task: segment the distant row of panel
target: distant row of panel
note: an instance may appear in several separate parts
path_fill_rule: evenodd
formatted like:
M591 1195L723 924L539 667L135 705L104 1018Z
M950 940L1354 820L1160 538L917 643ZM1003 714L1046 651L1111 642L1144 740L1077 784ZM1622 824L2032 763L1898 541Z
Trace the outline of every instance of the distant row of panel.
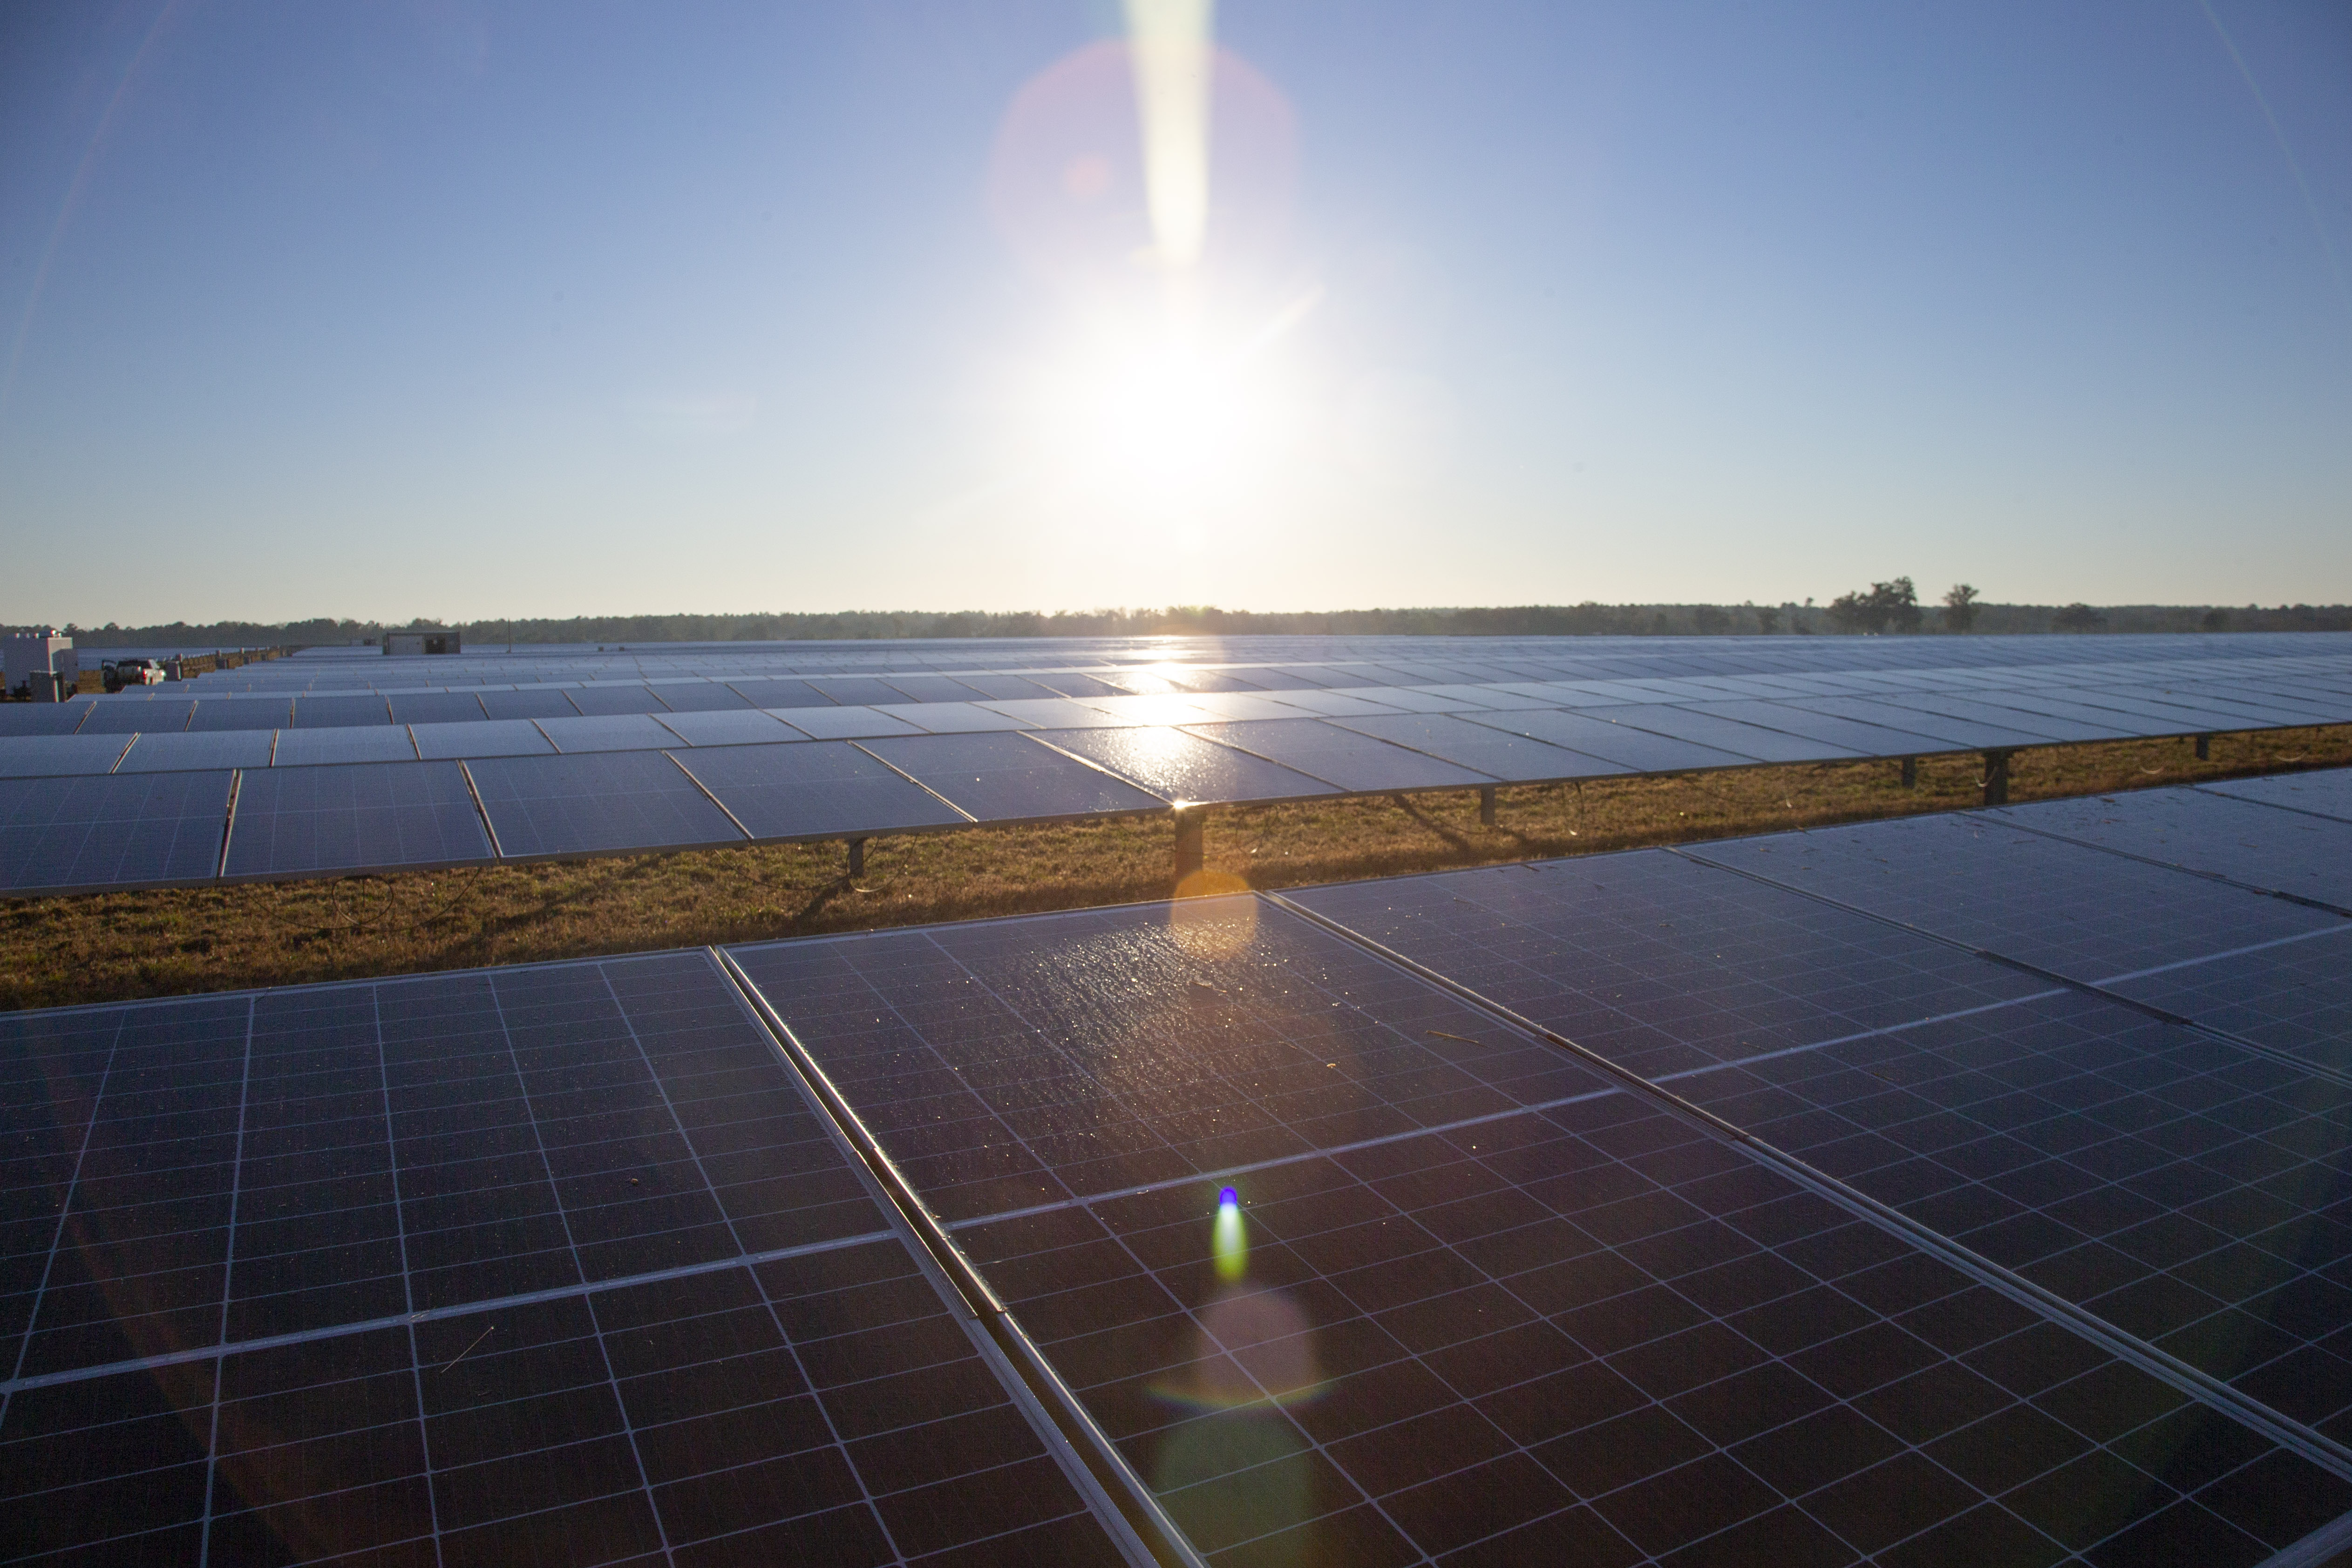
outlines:
M579 714L575 700L596 695L624 707L657 701L646 687L422 695L388 700L421 714L469 705L471 716L291 727L175 728L184 717L245 703L165 701L0 708L0 717L24 727L48 723L57 732L0 735L0 778L665 748L992 730L1229 723L1324 716L1409 744L1427 731L1462 732L1428 716L1453 715L1606 758L1630 730L1684 743L1669 761L1622 759L1643 770L2000 747L2352 722L2352 672L2331 686L2312 680L2231 685L1953 692L1804 690L1785 680L1539 683L1287 689L1277 693L1201 691L753 707L727 686L694 682L684 690L725 694L736 706ZM487 696L512 699L499 705L562 710L488 716Z
M1741 716L1662 705L1622 704L1576 710L1538 707L1221 721L1192 700L1127 698L1128 716L1057 701L1052 717L1091 716L1091 727L921 733L906 725L850 727L862 738L751 743L747 730L782 722L761 712L517 722L510 740L499 724L325 733L407 738L410 759L295 767L231 753L209 768L126 768L144 737L107 774L0 779L0 891L21 894L237 878L297 877L457 863L908 832L979 822L1058 820L1162 810L1175 805L1255 802L1854 758L1868 741L1882 757L1990 743L1971 720L1931 716L1940 736L1912 735L1816 706L1739 703ZM520 754L412 755L475 735ZM247 742L246 736L154 737L176 744ZM1211 722L1124 724L1150 713ZM679 746L671 725L704 740L738 743ZM609 747L556 752L556 738ZM278 732L272 745L304 744L304 732ZM68 746L90 737L35 737Z

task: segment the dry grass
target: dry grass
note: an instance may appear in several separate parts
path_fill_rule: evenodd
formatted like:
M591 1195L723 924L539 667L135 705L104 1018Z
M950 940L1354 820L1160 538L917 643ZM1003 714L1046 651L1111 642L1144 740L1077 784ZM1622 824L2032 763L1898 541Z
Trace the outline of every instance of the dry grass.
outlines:
M1172 862L1171 826L1162 819L880 839L869 845L865 877L850 884L839 845L751 848L396 875L12 901L0 904L0 1008L25 1008L417 972L1034 912L1166 897ZM1916 789L1901 788L1894 762L1812 765L1502 789L1498 827L1480 827L1475 791L1218 810L1207 821L1208 868L1268 888L1783 830L1969 807L1979 800L1975 758L1923 759ZM2352 763L2352 725L2215 737L2210 761L2197 762L2188 741L2123 741L2022 752L2012 760L2011 799L2018 801Z

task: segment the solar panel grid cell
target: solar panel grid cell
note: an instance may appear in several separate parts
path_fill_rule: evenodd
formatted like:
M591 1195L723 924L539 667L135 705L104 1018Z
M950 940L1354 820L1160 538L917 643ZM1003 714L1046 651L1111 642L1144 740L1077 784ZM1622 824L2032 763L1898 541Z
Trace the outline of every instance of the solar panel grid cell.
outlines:
M463 774L455 761L424 764L374 763L250 772L242 779L223 873L229 876L273 876L456 863L491 859L490 844Z
M0 891L24 893L203 880L216 873L232 775L226 770L0 780Z
M371 1561L603 1563L650 1553L692 1563L885 1563L961 1551L955 1561L1114 1563L1118 1555L905 1250L719 975L698 954L32 1018L0 1034L0 1073L10 1082L9 1281L35 1258L34 1324L0 1410L0 1482L20 1548L91 1551L107 1560L305 1560L382 1549Z
M2193 789L2164 789L2105 798L2044 802L1989 813L1999 820L2097 847L2229 879L2243 885L2291 894L2352 912L2352 824L2291 813Z
M2326 927L2340 917L2008 827L1987 816L1931 817L1706 844L1682 852L1865 910L1958 942L2090 982L2178 959L2202 957L2269 939Z
M1266 912L1247 942L1185 940L1135 912L929 935L742 950L738 956L955 1234L1198 1547L1241 1561L1328 1550L1346 1561L1404 1560L1482 1544L1500 1561L1570 1552L1620 1563L1694 1548L1743 1560L1846 1561L1906 1542L2004 1545L2016 1562L2207 1531L2218 1561L2252 1561L2352 1502L2352 1489L2316 1472L2314 1498L2248 1507L2245 1467L2280 1461L2231 1423L1688 1126L1539 1053L1463 1005ZM1247 1263L1238 1283L1213 1220L1220 1182L1238 1188ZM1148 1132L1186 1124L1191 1146L1124 1134L1141 1103ZM1438 1103L1476 1120L1423 1133ZM2231 1456L2219 1470L2183 1455L2193 1442ZM1561 1089L1560 1104L1528 1113L1512 1101ZM1349 1068L1337 1098L1316 1079ZM1408 1058L1458 1050L1433 1071Z
M502 855L509 858L585 853L614 850L692 847L743 842L745 834L670 757L660 751L619 751L562 757L480 758L467 763Z

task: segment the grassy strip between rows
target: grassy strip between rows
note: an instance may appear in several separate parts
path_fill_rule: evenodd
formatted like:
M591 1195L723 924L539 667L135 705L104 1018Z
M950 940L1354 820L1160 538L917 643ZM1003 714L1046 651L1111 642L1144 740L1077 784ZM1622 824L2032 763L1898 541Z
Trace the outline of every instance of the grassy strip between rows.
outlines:
M877 839L869 843L863 878L849 882L840 844L756 847L437 872L6 901L0 911L0 1009L21 1009L537 961L976 918L1163 898L1171 893L1173 828L1164 817ZM1973 756L1921 759L1916 787L1903 788L1894 761L1797 765L1501 789L1497 827L1481 828L1474 790L1215 810L1207 817L1207 866L1226 886L1280 887L1757 833L1964 808L1979 803L1979 760ZM2186 740L2119 741L2020 752L2011 762L2012 802L2352 763L2352 725L2217 736L2204 762Z

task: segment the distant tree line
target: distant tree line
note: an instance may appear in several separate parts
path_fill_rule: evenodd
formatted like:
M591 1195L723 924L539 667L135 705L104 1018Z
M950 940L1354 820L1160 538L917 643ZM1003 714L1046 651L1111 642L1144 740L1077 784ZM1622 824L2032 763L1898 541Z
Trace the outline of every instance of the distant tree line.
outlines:
M2057 606L1984 602L1970 584L1955 584L1936 606L1921 606L1912 579L1898 577L1838 596L1826 604L1656 604L1377 609L1325 612L1264 612L1186 605L1078 612L845 612L826 613L686 614L445 622L422 617L404 625L326 617L278 623L238 622L62 629L83 647L214 647L346 644L380 640L386 631L454 629L472 646L521 644L958 638L971 639L1176 635L1711 635L2111 632L2352 630L2352 606Z

